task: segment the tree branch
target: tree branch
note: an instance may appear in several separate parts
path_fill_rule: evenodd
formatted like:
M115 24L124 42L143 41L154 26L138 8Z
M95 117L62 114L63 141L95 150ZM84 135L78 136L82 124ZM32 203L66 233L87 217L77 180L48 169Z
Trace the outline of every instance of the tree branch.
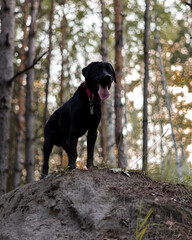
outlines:
M26 72L32 68L40 61L43 56L47 54L48 51L45 52L39 57L35 60L34 61L32 65L19 72L18 72L10 79L9 79L7 83L10 84L14 81L17 77Z
M191 3L185 2L185 4L189 6L191 9L192 11L192 0Z

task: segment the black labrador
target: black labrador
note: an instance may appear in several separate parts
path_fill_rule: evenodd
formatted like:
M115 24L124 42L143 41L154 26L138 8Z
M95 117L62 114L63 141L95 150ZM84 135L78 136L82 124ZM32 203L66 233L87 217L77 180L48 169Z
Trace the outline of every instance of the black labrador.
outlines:
M44 156L44 160L42 172L42 175L47 175L49 168L49 157L52 151L53 145L60 146L65 150L68 156L68 166L72 169L76 169L77 147L78 138L85 134L88 130L87 139L87 166L88 168L93 166L93 157L94 147L97 136L97 130L101 117L101 100L104 100L110 96L109 90L113 81L116 82L115 72L111 64L106 62L91 62L87 67L83 68L82 73L85 78L85 82L80 85L72 97L62 106L55 111L50 117L46 124L44 131L44 145L43 150Z

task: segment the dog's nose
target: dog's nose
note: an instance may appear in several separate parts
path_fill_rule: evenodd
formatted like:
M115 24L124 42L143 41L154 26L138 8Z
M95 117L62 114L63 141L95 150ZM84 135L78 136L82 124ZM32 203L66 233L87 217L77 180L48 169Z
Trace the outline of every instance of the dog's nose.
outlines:
M109 74L105 74L104 77L104 79L111 79L111 75Z

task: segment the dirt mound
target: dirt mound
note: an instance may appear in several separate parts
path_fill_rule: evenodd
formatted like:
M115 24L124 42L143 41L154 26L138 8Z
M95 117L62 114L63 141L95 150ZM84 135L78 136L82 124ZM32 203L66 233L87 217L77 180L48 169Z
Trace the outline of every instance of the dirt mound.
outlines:
M0 240L41 240L84 239L127 239L131 240L136 239L136 229L144 223L142 227L137 232L137 236L148 223L150 223L142 239L146 240L175 239L185 240L192 239L192 192L183 186L174 185L156 182L138 172L131 172L129 177L122 173L114 173L107 169L86 171L80 170L75 170L71 172L57 172L46 178L37 182L23 186L0 197ZM151 208L152 212L150 216L146 217ZM142 210L140 211L140 203L142 199Z

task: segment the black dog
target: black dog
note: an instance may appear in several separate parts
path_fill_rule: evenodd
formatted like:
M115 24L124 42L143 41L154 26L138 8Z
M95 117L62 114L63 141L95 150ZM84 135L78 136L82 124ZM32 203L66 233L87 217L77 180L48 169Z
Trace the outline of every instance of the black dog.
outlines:
M49 165L48 163L50 154L54 145L58 146L62 146L66 152L68 156L69 161L68 166L72 169L76 168L77 149L76 151L78 139L88 131L87 140L87 167L93 167L93 157L94 147L97 135L97 128L99 124L101 117L101 112L100 108L101 100L105 99L110 96L109 90L111 86L113 79L116 83L115 73L113 68L110 63L104 62L94 62L85 67L82 71L83 75L85 78L85 82L81 84L73 96L62 106L53 113L46 124L44 132L44 149L43 147L44 157L43 169L42 172L44 176L48 174Z

